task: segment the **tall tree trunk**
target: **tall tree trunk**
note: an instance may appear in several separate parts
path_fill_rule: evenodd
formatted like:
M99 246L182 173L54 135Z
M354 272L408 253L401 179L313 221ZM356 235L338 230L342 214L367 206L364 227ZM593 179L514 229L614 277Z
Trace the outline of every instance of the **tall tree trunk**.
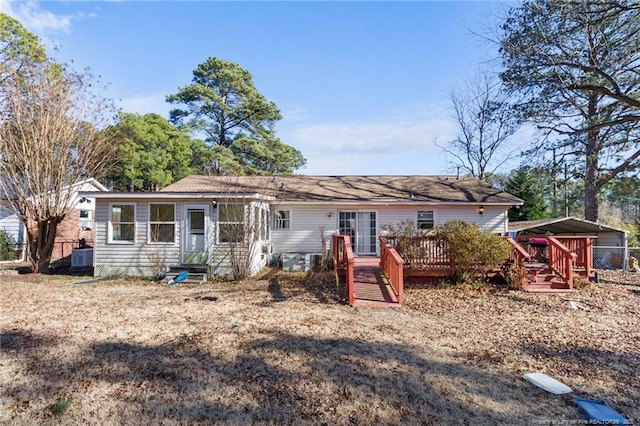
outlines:
M597 195L598 197L597 176L597 155L595 160L590 155L587 159L587 169L585 179L585 199L584 203L585 207L585 219L596 222L598 219L598 202Z
M55 243L55 239L58 225L62 219L60 218L54 218L56 219L45 221L38 221L36 235L31 235L30 241L32 242L29 252L30 254L30 260L35 270L40 273L48 273L52 254Z

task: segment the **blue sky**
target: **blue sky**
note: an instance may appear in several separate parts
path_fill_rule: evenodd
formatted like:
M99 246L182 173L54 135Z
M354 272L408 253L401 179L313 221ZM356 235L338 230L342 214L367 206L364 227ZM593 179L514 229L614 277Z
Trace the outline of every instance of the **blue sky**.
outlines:
M451 91L472 77L485 62L498 56L496 47L485 44L471 34L471 29L489 28L507 4L502 2L171 2L122 1L102 2L23 2L0 0L0 10L18 19L30 30L59 49L54 56L62 61L73 61L77 68L89 67L109 85L107 94L125 111L143 113L155 112L167 117L172 106L164 102L165 96L190 83L193 69L208 57L214 56L237 63L252 73L257 90L280 107L283 117L275 129L282 141L301 150L309 162L299 173L308 174L440 174L452 171L448 159L434 143L443 144L455 136L456 128L448 98Z

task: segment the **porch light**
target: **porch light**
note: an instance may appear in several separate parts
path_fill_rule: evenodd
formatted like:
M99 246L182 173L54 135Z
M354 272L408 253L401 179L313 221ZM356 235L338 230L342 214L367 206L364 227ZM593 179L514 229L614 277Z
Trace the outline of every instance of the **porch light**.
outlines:
M328 216L330 219L333 215L333 212L331 211L328 212Z
M215 200L214 199L211 203L213 209L216 209L217 207L217 201Z
M481 205L478 207L478 211L479 215L483 215L484 211L484 207L485 206Z

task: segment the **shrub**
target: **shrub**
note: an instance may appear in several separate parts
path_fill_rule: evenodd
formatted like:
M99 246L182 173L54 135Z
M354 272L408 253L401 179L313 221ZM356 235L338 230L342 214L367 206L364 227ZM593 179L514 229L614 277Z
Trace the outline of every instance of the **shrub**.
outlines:
M513 290L522 290L522 281L524 277L524 270L513 264L509 264L503 269L504 277L508 287Z
M423 230L417 229L416 223L411 220L403 220L396 224L388 224L382 225L382 230L384 235L388 236L400 256L404 259L416 259L418 258L426 260L429 255L429 251L425 246L426 243L424 239L425 235L429 235L432 230Z
M449 249L449 257L455 270L455 278L458 283L472 283L480 278L484 280L491 269L498 268L509 258L511 247L509 243L499 235L488 233L482 230L479 225L458 220L447 223L436 228L435 238L446 243Z
M17 242L5 231L0 229L0 260L4 261L7 260L15 260L16 256Z

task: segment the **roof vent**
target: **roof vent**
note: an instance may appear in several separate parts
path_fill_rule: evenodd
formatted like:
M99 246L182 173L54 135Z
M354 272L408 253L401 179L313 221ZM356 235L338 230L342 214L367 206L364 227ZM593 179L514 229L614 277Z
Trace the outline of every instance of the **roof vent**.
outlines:
M281 183L280 188L280 190L283 190L284 188L284 183Z

